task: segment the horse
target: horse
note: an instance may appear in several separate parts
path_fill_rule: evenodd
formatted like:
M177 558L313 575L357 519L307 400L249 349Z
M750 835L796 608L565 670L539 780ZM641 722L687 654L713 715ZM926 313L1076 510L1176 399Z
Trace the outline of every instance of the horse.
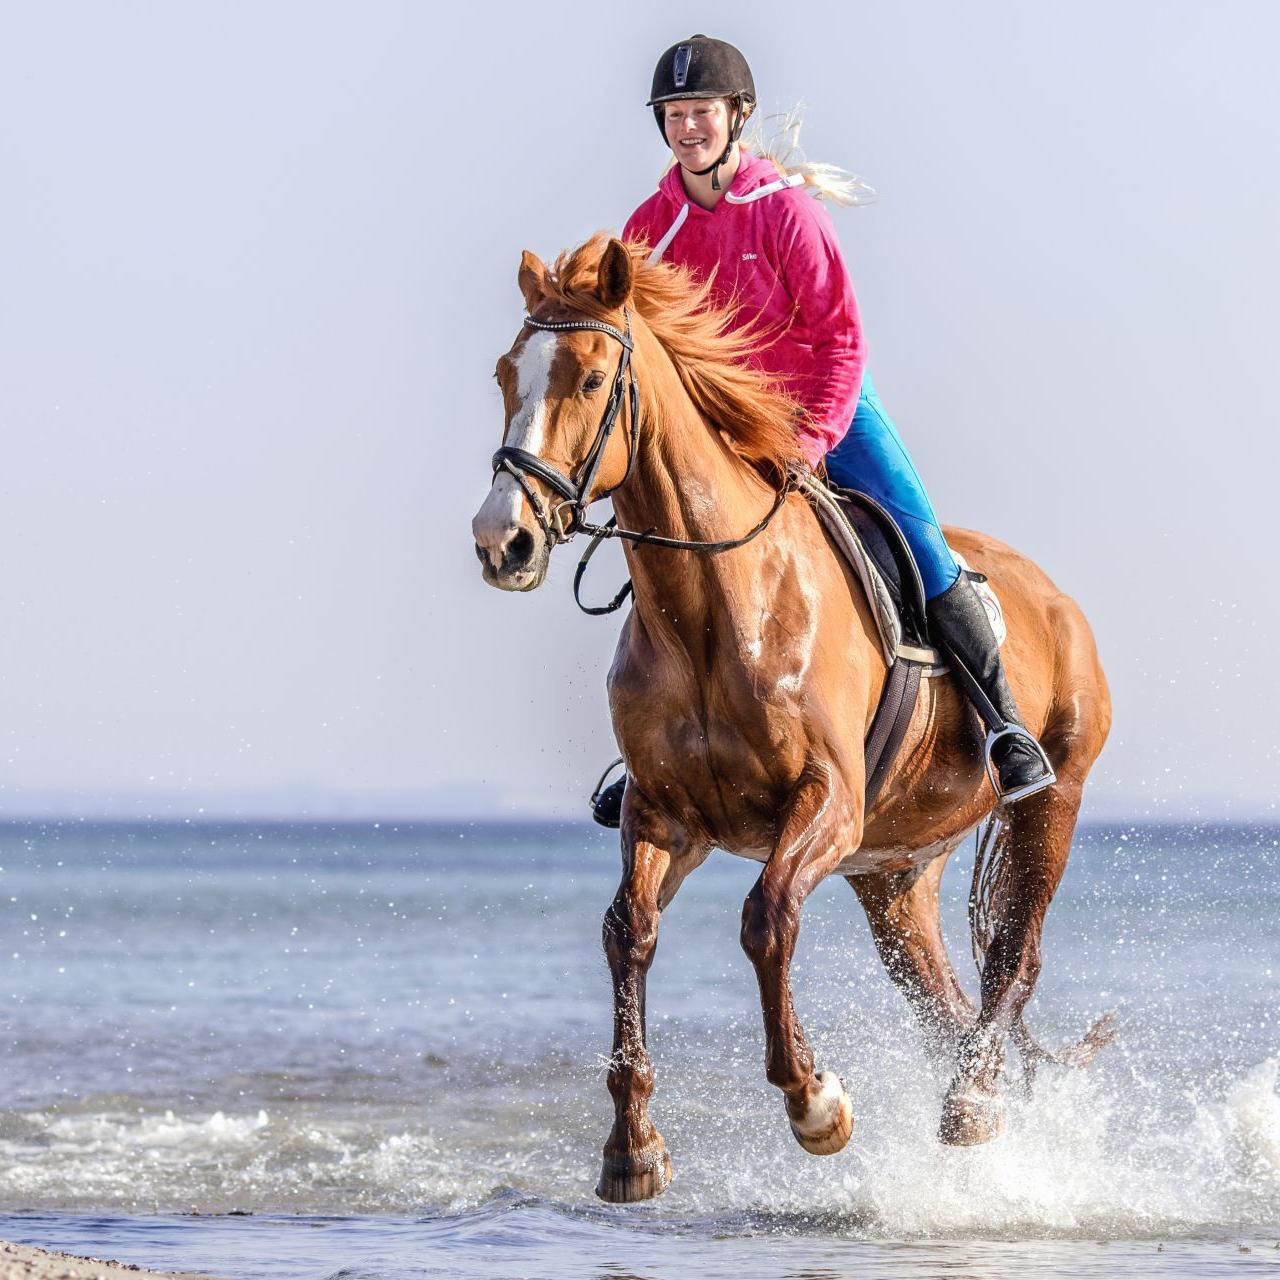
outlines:
M472 524L485 582L508 591L529 591L543 583L552 547L590 525L586 506L608 495L622 531L634 596L607 679L612 721L629 776L621 814L622 881L603 921L603 943L613 983L614 1025L607 1080L615 1112L596 1191L607 1202L638 1202L663 1192L672 1179L671 1157L647 1110L655 1079L645 1040L645 993L662 911L714 847L764 864L742 910L741 944L756 971L763 1015L766 1077L781 1091L794 1137L818 1156L842 1150L852 1133L852 1104L838 1075L820 1069L793 1006L789 975L805 898L827 876L845 876L866 914L880 958L952 1072L938 1129L942 1143L987 1143L1004 1128L1000 1078L1009 1037L1028 1058L1084 1065L1114 1036L1109 1013L1067 1049L1051 1054L1035 1044L1022 1018L1041 969L1041 927L1066 865L1085 781L1111 727L1110 698L1090 628L1078 606L1031 561L984 533L947 528L947 539L996 589L1008 623L1003 658L1027 726L1039 737L1058 776L1054 786L1009 808L985 889L979 1006L966 995L945 948L939 916L939 881L948 856L995 808L979 722L952 677L926 678L896 764L868 810L863 744L888 673L866 597L805 499L785 479L798 456L795 404L750 360L763 336L731 325L732 311L714 305L708 284L602 233L547 265L526 250L517 277L528 315L509 351L496 362L506 418L490 489Z

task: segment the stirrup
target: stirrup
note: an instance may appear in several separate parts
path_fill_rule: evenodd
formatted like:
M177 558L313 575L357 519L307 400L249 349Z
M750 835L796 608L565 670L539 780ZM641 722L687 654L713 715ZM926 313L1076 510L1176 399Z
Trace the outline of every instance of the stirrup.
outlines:
M609 764L601 775L590 797L589 803L593 816L599 822L612 828L619 824L612 822L604 823L599 816L597 806L602 796L607 789L606 782L609 777L618 766L624 764L623 757L618 757Z
M615 768L625 763L623 757L619 756L609 764L601 775L590 797L590 802L593 806L598 800L605 787L606 781Z
M1035 736L1022 726L1014 723L1007 723L1002 729L989 731L985 743L985 763L988 776L999 805L1009 805L1056 784L1056 774L1044 748ZM1044 774L1031 782L1002 793L998 773L992 758L993 748L1004 738L1020 739L1038 757L1044 768Z

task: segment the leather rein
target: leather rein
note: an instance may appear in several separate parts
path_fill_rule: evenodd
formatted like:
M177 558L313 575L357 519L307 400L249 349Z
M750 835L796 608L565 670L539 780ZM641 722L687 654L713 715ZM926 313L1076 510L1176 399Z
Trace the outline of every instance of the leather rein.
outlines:
M759 535L778 513L795 484L789 474L769 511L750 531L738 538L712 542L680 539L620 528L613 517L604 525L593 524L585 517L589 503L610 496L624 485L632 472L638 451L640 422L638 386L631 361L634 347L628 310L624 309L625 331L597 320L548 321L525 315L524 326L545 332L598 331L616 339L622 348L611 391L594 441L578 470L581 477L577 482L532 452L505 444L492 455L492 470L510 475L526 495L536 520L553 546L570 539L579 531L593 536L593 541L580 564L575 583L575 595L587 562L601 539L622 538L636 545L647 545L712 554L741 547ZM592 498L590 492L619 419L624 399L629 404L630 428L628 460L625 475L615 487ZM536 477L563 500L548 508L529 480ZM626 587L611 606L586 612L607 612L619 606L626 595Z

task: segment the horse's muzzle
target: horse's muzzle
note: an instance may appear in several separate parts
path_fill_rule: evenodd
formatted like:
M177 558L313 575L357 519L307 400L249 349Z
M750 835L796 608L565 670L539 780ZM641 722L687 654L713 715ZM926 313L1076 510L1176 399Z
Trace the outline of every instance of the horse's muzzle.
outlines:
M513 518L502 494L492 492L475 516L472 527L476 553L481 564L485 581L505 591L528 591L540 586L546 575L550 550L548 540L540 529Z
M548 563L546 540L526 529L519 529L496 554L477 542L475 549L482 566L483 576L486 582L503 590L518 591L532 590L541 584L545 577Z

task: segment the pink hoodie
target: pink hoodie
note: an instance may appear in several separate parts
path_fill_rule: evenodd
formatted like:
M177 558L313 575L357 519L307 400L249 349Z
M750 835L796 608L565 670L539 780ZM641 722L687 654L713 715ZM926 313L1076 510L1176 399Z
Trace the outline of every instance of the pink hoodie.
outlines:
M813 465L846 434L858 401L865 356L857 303L828 213L799 185L781 179L773 163L743 151L737 176L713 211L705 210L687 198L677 165L665 173L658 190L631 215L622 237L659 248L660 259L691 268L704 280L715 270L714 295L723 304L735 299L742 305L740 324L760 323L767 342L755 363L767 373L786 376L781 386L808 411L809 420L798 428L802 450Z

